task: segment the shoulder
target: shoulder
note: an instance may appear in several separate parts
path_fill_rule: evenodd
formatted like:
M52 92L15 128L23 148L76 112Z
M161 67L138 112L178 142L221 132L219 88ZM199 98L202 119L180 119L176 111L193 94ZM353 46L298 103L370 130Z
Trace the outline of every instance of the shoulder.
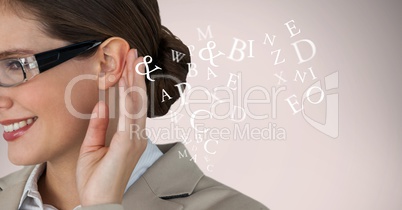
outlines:
M27 180L30 174L34 168L36 166L28 166L23 168L4 177L0 178L0 188L2 191L8 188L21 183L25 183Z

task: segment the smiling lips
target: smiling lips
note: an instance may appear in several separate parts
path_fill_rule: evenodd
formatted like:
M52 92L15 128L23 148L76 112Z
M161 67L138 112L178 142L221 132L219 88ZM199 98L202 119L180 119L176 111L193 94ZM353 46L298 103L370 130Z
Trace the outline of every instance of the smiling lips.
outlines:
M26 119L12 122L13 121L2 122L4 130L3 136L6 141L12 141L16 139L25 134L25 133L34 123L37 119L37 117L33 117L33 118Z

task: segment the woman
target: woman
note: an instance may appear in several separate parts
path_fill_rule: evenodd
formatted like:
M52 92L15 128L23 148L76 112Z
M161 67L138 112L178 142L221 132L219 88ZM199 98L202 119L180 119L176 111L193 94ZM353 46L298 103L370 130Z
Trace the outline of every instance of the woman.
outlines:
M161 24L157 0L106 0L92 1L0 0L0 122L5 130L3 136L8 143L9 160L15 164L28 166L0 180L0 209L168 209L266 209L263 205L244 195L205 176L194 163L177 155L186 150L182 143L155 146L146 136L138 135L146 126L146 117L163 116L181 94L175 85L185 81L190 57L186 56L179 61L172 58L172 50L189 55L187 47ZM173 98L162 103L161 93L164 89ZM134 125L140 129L133 135L129 129Z

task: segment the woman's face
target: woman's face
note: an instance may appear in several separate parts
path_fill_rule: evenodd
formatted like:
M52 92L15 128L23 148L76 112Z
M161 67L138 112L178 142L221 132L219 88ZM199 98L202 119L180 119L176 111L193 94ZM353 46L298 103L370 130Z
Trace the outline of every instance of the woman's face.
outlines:
M73 79L85 74L97 75L95 62L90 58L78 59L76 58L68 61L35 77L27 82L15 87L0 87L0 123L4 126L12 123L34 118L36 119L25 132L23 128L17 138L8 141L8 155L11 162L18 165L30 165L50 161L65 160L66 156L76 157L78 153L88 125L88 120L74 117L67 108L65 101L70 101L76 111L85 114L90 114L99 97L97 81L93 80L84 80L75 84L71 92L71 97L65 98L67 86ZM10 13L0 12L0 60L7 58L19 58L65 46L70 43L57 39L51 38L41 31L40 24L35 21L21 18Z

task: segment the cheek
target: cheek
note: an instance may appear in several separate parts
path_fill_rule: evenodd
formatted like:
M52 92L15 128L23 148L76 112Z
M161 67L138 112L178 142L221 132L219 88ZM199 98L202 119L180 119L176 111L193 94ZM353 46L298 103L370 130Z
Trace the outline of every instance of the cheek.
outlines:
M37 92L41 93L41 99L37 98L34 104L39 104L43 107L48 107L44 110L40 109L46 113L51 113L58 117L60 121L71 120L83 120L87 119L98 100L99 96L99 92L97 86L96 75L74 68L64 67L66 68L55 69L45 73L41 79L41 81L37 80L35 85Z
M96 77L93 75L86 74L83 72L71 69L63 69L63 70L51 72L59 75L50 84L52 90L48 90L46 95L47 101L36 101L44 106L49 105L51 107L42 114L47 116L51 113L50 117L54 118L53 120L49 120L59 127L57 130L64 133L71 132L77 132L77 129L87 129L82 127L83 124L87 123L93 108L98 101L99 93L97 86ZM44 87L42 91L47 91Z
M99 101L99 97L100 93L97 87L96 81L92 79L81 77L75 77L70 83L66 85L62 91L64 91L63 96L64 106L68 111L70 115L80 119L89 119L89 117L95 104ZM92 77L94 76L89 76Z
M27 162L31 163L48 161L53 158L61 156L79 148L85 135L89 120L88 120L93 108L98 101L99 95L96 81L89 79L75 80L82 75L72 69L59 69L61 70L54 69L39 76L23 85L19 91L18 98L22 105L38 118L28 138L24 140L24 144L16 142L15 147L19 150L31 151L22 156L20 152L11 154L17 156L12 158L24 166Z

